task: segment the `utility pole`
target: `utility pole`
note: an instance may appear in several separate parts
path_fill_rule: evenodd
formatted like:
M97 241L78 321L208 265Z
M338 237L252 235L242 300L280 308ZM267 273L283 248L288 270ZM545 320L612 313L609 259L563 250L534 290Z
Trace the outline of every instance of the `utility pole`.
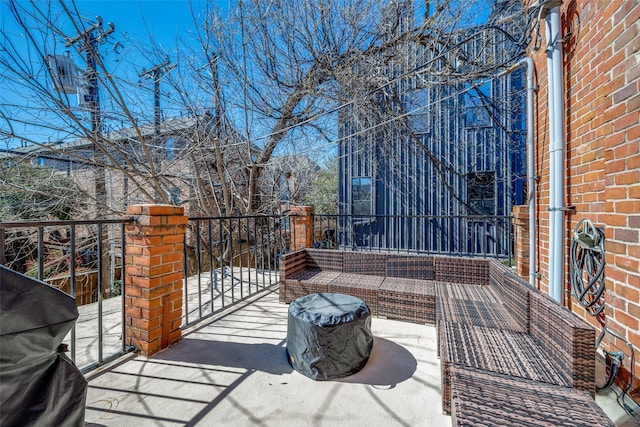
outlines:
M94 24L74 37L66 39L65 47L69 47L77 43L81 43L86 55L85 61L87 66L86 73L88 82L88 93L84 101L88 107L91 117L92 160L96 165L94 186L96 202L96 216L100 216L102 212L106 212L107 201L105 168L100 164L103 156L100 155L99 143L102 131L102 125L99 90L98 77L96 68L98 55L97 44L105 39L116 30L113 23L108 23L108 29L103 29L101 16L97 16ZM108 245L104 245L100 254L98 278L98 300L101 300L104 288L112 283L113 278L110 274L111 267L114 263ZM99 225L98 234L98 243L110 241L108 228Z
M143 69L139 75L139 77L152 78L154 85L154 136L157 138L160 134L161 115L160 102L160 80L177 65L170 63L168 56L165 61L152 67L151 69L147 70Z
M103 30L103 19L98 15L94 24L74 37L72 38L66 38L66 47L70 47L77 43L81 43L86 55L85 59L87 67L86 72L88 83L88 93L84 100L90 112L91 118L92 148L92 155L94 163L99 160L99 152L98 143L101 133L102 124L100 102L98 78L96 68L96 59L98 56L97 43L102 41L116 30L113 23L108 23L108 28ZM98 206L97 212L104 212L106 204L106 187L105 172L103 167L96 168L95 183L95 195Z
M101 17L97 16L94 24L73 38L67 38L65 46L69 47L79 42L82 42L85 52L87 69L86 73L88 77L88 94L87 99L91 117L91 128L94 139L94 155L95 153L95 144L101 132L101 118L100 109L99 88L96 67L96 58L98 55L96 44L115 31L115 27L113 23L108 23L108 27L105 31L102 26L103 21Z
M154 66L148 70L143 69L138 76L153 79L154 89L154 145L158 146L162 146L162 150L153 149L157 154L158 163L167 155L167 150L166 143L161 143L160 134L161 119L160 96L160 80L175 67L175 64L170 63L168 56L163 62ZM161 190L156 187L156 198Z

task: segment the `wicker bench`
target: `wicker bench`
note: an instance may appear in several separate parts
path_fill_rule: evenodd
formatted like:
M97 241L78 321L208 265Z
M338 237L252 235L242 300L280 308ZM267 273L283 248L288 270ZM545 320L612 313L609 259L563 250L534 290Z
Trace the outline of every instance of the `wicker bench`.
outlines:
M432 257L375 253L333 251L314 249L303 249L285 255L281 258L279 298L280 302L289 303L300 296L316 292L332 292L350 294L363 300L369 307L373 316L380 316L394 319L435 324L435 298L434 261Z
M480 289L474 294L457 292L464 297L469 294L472 298L444 298L442 288L438 286L438 328L439 350L441 358L442 401L444 413L450 413L452 392L451 371L454 366L466 367L584 391L594 397L595 391L595 346L596 332L593 327L547 296L532 288L514 274L494 260L489 260L491 290L483 290L484 299L479 295ZM488 295L497 294L499 301L490 300Z
M303 249L282 256L280 264L280 278L279 301L285 303L289 303L298 297L317 292L333 292L350 294L363 300L369 305L372 315L392 319L431 324L436 324L436 287L438 283L477 284L479 280L485 285L489 285L487 259L454 258L405 254L333 251L317 249Z
M515 427L546 426L551 427L562 426L585 427L614 425L595 402L590 394L583 391L529 380L510 377L505 375L459 367L454 367L451 373L453 387L452 424L459 426Z

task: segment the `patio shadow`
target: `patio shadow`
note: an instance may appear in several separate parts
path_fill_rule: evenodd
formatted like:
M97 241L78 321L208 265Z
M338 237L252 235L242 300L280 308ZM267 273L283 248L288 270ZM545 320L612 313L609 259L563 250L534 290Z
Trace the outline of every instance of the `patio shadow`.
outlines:
M365 367L359 372L353 375L337 380L340 382L349 383L364 384L388 388L393 388L398 384L411 378L417 369L417 362L413 355L406 349L400 345L384 338L374 337L374 341L372 351L369 359Z
M243 369L250 371L261 371L276 375L284 375L293 371L287 362L284 341L277 345L265 343L246 343L215 341L190 338L184 338L179 345L154 356L154 360L163 360Z

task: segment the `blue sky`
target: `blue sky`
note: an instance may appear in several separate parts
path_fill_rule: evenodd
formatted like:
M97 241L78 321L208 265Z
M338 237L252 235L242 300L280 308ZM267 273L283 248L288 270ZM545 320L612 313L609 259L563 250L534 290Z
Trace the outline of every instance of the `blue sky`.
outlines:
M193 15L197 16L203 12L207 6L222 9L229 9L236 0L76 0L75 5L81 15L86 19L85 24L88 28L94 21L96 16L100 16L104 21L103 27L107 29L107 23L112 22L115 26L115 31L109 38L110 43L120 42L126 49L136 43L144 43L152 36L165 51L170 52L175 49L177 37L189 32L194 28ZM3 0L0 4L0 25L9 35L19 39L19 33L6 4ZM74 28L62 28L66 36L73 37L75 33ZM56 1L50 1L51 7L55 10L61 9ZM106 60L109 61L109 52L104 52L107 56ZM71 2L66 2L68 6L72 7Z
M75 2L81 14L91 19L97 15L101 16L105 22L113 22L117 28L113 38L118 39L118 34L136 38L141 38L151 34L166 48L173 47L176 36L185 32L193 27L192 10L196 15L201 12L207 2L203 0L139 0L135 1L127 0L83 0ZM215 3L221 8L228 8L230 0L220 0Z
M101 16L104 22L104 29L109 21L115 25L115 32L109 36L109 43L101 48L103 58L111 72L135 82L138 74L143 68L148 68L162 61L164 54L169 55L171 60L175 60L176 38L185 36L194 29L193 15L198 16L207 8L229 9L237 2L235 0L76 0L75 5L81 15L86 19L85 26L89 27L95 20L95 16ZM18 44L24 39L16 28L5 1L0 1L0 24L4 32ZM150 36L161 49L162 53L153 58L140 55L137 47L147 47ZM475 19L485 19L489 8L485 6L476 9ZM57 1L38 0L38 5L49 4L55 10L61 8ZM76 33L75 28L66 26L62 28L66 37L73 37ZM124 47L118 55L112 46L117 42ZM13 92L12 100L21 99L20 92ZM490 4L492 0L475 0L483 4ZM149 105L143 106L147 109L152 103L152 98L148 96ZM145 81L141 83L151 89L149 82ZM415 5L424 5L422 1L416 0ZM9 91L5 91L5 98L10 98ZM62 53L63 46L58 45L60 49L58 53ZM45 130L42 139L48 135ZM72 3L65 2L70 8ZM79 65L82 61L76 57ZM126 61L119 61L127 57ZM164 109L168 107L165 102ZM0 91L2 86L0 81ZM0 145L4 145L2 140Z
M194 0L75 0L75 6L85 21L85 27L89 27L95 20L97 15L103 19L103 28L107 28L109 21L115 25L115 32L109 36L107 45L101 47L103 58L112 72L129 74L135 80L137 73L156 64L159 58L140 57L137 47L147 46L150 36L154 38L165 53L170 54L175 50L177 36L183 36L194 28L193 15L199 15L207 6L228 9L235 0L222 0L214 1ZM24 54L23 56L33 58L38 57L29 53L23 33L16 25L6 2L0 1L0 25L4 33ZM5 92L0 98L16 104L24 104L20 92L9 89L0 82L0 90ZM77 34L75 28L65 24L62 28L65 36L72 37ZM55 11L62 10L57 1L39 2L39 7L49 5ZM17 141L0 141L0 148L10 145L15 146ZM116 54L113 46L117 41L123 48L121 54ZM69 50L60 45L55 51L60 54ZM50 133L43 129L39 137L46 139ZM118 59L127 57L125 62L117 63ZM74 54L77 63L81 65L81 60ZM70 9L74 6L69 2L65 2ZM17 1L26 7L26 2Z

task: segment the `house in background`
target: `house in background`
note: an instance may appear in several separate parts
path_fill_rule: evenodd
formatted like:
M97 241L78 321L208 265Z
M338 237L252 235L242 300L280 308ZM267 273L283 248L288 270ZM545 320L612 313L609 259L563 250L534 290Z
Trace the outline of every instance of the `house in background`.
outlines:
M157 130L155 124L147 124L101 133L99 147L95 149L91 138L78 138L56 142L50 142L0 150L0 161L9 171L12 164L19 162L50 169L55 173L71 177L92 202L88 204L89 212L97 212L96 216L123 213L128 205L164 201L176 205L183 205L191 215L220 215L219 202L222 198L217 167L217 148L214 141L217 136L222 142L222 165L228 169L236 171L230 180L234 184L237 196L229 199L233 206L241 203L246 194L246 179L239 166L249 163L249 156L244 148L236 144L243 139L224 115L220 121L216 116L217 112L206 111L203 115L170 118L160 122ZM164 195L152 183L153 175Z
M627 0L570 0L536 1L526 0L525 5L533 16L540 18L528 56L533 59L537 92L534 108L535 132L533 151L535 162L534 176L540 177L535 186L533 209L519 208L520 224L527 224L527 215L533 215L534 230L530 230L533 256L526 253L518 262L518 269L524 276L531 266L533 286L552 295L562 304L586 319L602 332L600 350L624 353L618 381L623 390L628 389L630 371L635 373L631 394L637 401L640 385L640 234L640 2ZM582 248L573 237L583 235L585 224L592 225L603 233L594 250ZM590 281L587 275L588 265L582 268L574 262L582 250L595 264ZM528 245L529 237L521 233L522 239L517 245ZM559 124L554 124L553 111L560 111ZM552 161L556 155L559 166L554 172ZM588 294L583 298L576 291L576 286ZM602 297L594 299L588 296L599 292ZM630 365L635 352L635 366Z
M349 217L350 224L341 224L340 228L354 231L338 237L340 246L395 248L435 252L441 251L463 253L483 252L506 254L510 245L507 233L496 239L486 239L487 234L495 235L495 228L509 228L506 219L496 219L491 222L468 217L476 215L509 216L512 206L524 203L525 185L525 98L523 69L500 77L499 72L524 56L524 47L518 40L525 26L523 5L517 1L495 1L487 23L442 35L426 34L422 40L406 42L402 54L379 69L365 71L378 73L381 81L390 82L372 96L369 109L353 104L339 116L339 213ZM414 22L412 1L399 1L388 6L404 8L403 18L389 26L391 32L411 28Z

